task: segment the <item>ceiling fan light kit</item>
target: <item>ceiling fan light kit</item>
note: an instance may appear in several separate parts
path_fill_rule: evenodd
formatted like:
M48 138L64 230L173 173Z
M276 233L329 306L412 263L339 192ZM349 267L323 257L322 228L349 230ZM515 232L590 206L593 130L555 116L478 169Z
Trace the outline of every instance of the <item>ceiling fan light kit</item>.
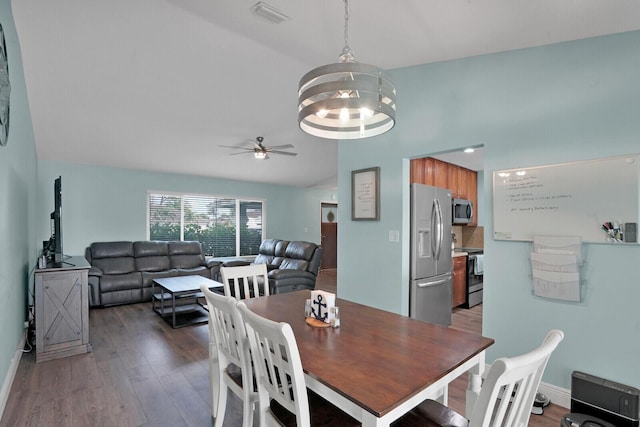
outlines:
M329 139L357 139L381 135L395 126L396 101L396 89L387 74L381 69L372 65L355 62L351 49L348 45L348 0L344 0L345 8L345 45L337 63L321 66L305 74L300 81L298 95L298 120L300 128L308 134Z

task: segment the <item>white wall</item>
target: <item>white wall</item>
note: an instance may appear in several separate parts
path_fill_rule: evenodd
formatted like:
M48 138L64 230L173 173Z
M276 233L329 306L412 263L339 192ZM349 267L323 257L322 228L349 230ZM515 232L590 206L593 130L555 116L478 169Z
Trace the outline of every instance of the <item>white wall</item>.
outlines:
M488 362L499 356L522 353L538 345L548 330L555 327L565 330L566 338L551 360L544 381L568 389L572 370L581 370L640 388L640 369L637 364L640 347L640 319L637 306L640 299L640 246L586 245L585 300L577 305L540 299L532 295L528 257L530 243L493 241L492 188L491 177L494 170L640 153L640 80L636 77L640 66L640 31L611 36L395 70L391 73L398 90L398 122L391 132L373 139L339 142L339 220L341 224L338 246L338 292L341 297L404 314L408 313L409 266L409 159L466 146L484 144L485 169L480 217L485 227L485 275L484 334L497 340L488 353ZM349 216L351 170L374 166L381 167L381 219L377 222L351 222ZM401 230L401 243L388 242L388 230Z

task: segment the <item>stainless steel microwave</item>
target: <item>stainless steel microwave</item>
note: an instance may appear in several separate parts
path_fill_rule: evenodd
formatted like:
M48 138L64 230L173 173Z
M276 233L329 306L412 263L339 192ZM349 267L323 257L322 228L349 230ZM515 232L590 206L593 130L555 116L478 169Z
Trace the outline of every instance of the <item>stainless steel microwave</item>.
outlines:
M472 222L474 213L473 210L473 205L472 201L465 199L460 199L454 198L452 201L452 224L468 224Z

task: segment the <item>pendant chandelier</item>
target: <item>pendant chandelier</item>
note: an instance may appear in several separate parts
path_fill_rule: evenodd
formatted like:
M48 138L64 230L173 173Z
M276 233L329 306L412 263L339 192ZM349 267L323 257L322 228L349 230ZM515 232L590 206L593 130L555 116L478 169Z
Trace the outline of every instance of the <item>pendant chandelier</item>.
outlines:
M396 89L384 71L377 67L356 62L348 42L348 23L349 19L348 0L344 0L345 12L344 39L345 45L337 63L322 66L314 69L304 75L300 81L298 95L298 119L300 128L308 134L329 139L355 139L376 136L384 133L393 128L395 124L396 100Z

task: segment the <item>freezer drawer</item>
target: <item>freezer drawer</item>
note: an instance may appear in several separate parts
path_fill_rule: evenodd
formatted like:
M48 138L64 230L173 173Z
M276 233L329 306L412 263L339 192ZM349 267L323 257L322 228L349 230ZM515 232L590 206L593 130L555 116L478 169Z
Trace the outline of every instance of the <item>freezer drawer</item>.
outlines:
M451 324L452 280L452 274L446 274L444 275L431 277L412 281L410 292L410 317L427 322L448 326Z

